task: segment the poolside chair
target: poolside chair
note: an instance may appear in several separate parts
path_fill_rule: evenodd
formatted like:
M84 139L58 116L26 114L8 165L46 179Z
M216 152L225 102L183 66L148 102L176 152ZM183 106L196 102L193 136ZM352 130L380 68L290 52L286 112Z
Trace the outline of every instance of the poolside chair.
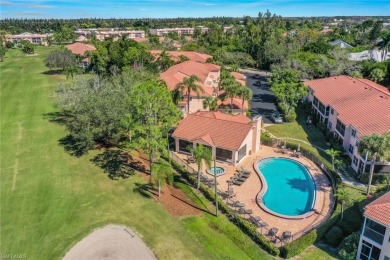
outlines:
M253 210L251 209L247 209L243 207L243 209L242 207L239 211L240 214L247 215L248 214L249 215L253 214Z
M270 229L268 233L268 236L273 237L276 235L279 230L278 228L274 227Z
M290 231L287 231L283 232L281 239L282 242L285 242L292 238L292 235Z
M259 222L260 232L261 234L262 232L262 228L264 228L268 226L268 223L264 221L263 222Z
M255 227L260 227L260 225L261 217L259 216L250 216L249 221L253 224L257 226Z

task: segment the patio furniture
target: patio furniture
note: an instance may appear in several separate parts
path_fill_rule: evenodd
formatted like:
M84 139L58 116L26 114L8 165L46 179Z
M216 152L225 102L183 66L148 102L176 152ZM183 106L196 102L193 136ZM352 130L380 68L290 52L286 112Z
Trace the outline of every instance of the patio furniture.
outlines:
M192 156L188 156L187 159L188 162L191 163L195 163L196 161L195 157Z
M282 243L283 242L290 240L292 237L292 236L290 231L286 231L284 232L283 233L281 239Z
M243 207L241 208L240 208L239 212L240 214L244 214L244 216L248 214L249 215L253 214L253 210L251 209L247 209Z
M260 230L261 234L262 233L262 229L264 226L264 228L268 226L268 223L264 221L263 222L259 222Z
M257 226L255 227L260 227L259 223L260 224L261 217L259 216L250 216L249 221L253 224Z
M274 227L270 229L268 233L268 236L273 237L276 235L279 230L278 228Z

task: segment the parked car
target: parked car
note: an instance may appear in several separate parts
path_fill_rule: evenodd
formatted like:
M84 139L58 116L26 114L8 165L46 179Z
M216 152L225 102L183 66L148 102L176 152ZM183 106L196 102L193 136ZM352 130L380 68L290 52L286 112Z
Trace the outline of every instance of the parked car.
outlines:
M260 79L260 75L258 74L254 74L253 77L255 79Z
M261 86L261 82L262 81L258 80L254 82L253 85L256 86Z
M283 120L279 112L275 111L277 112L273 112L271 116L272 121L275 123L283 123Z

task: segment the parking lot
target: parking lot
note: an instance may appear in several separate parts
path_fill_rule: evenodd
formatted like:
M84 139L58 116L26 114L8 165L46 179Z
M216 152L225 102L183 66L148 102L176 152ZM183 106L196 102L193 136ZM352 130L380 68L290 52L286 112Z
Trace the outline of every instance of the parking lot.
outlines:
M259 115L263 116L264 123L272 123L271 118L271 114L277 110L275 103L275 98L274 93L270 92L265 73L258 72L260 79L256 79L253 77L256 73L245 72L247 85L250 87L253 93L253 97L251 103L251 113L252 117ZM256 81L261 81L261 86L257 85L254 85Z

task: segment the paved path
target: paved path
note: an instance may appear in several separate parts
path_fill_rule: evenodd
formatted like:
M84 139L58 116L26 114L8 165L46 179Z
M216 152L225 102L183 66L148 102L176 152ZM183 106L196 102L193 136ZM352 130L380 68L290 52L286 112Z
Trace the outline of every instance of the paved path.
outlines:
M116 225L109 225L96 230L80 241L65 255L64 260L98 260L102 259L119 260L131 259L144 260L153 260L157 259L153 253L137 235L127 227Z
M259 115L263 116L264 123L271 123L270 116L273 112L277 110L275 103L275 98L274 93L270 92L266 77L265 72L255 71L254 72L247 70L239 70L246 75L246 80L248 87L253 91L253 97L251 101L251 109L252 117ZM260 75L260 81L262 82L262 86L254 86L253 83L259 79L254 79L253 76L255 73Z

